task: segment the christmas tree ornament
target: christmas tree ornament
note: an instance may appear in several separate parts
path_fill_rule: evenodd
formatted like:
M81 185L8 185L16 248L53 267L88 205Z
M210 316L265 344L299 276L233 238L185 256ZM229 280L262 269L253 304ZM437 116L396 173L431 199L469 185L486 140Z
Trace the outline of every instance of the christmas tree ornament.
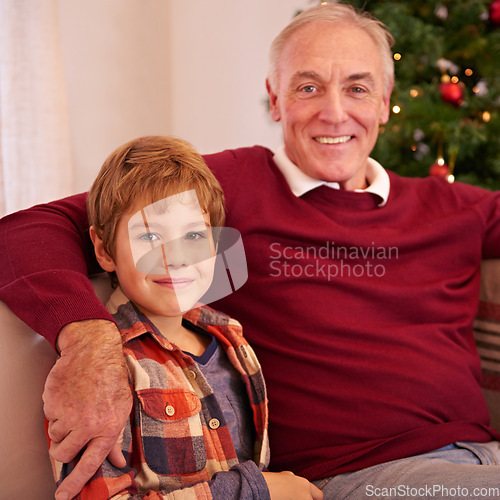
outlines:
M488 93L488 86L485 80L480 80L472 89L474 93L478 96L482 97L487 95Z
M447 178L450 176L451 172L450 168L447 165L442 157L438 157L438 158L434 164L430 166L429 173L431 176Z
M494 24L498 26L500 26L500 0L495 0L490 4L489 9L489 15L490 21Z
M420 142L424 139L425 135L425 133L420 129L416 129L413 134L413 138L418 142Z
M453 105L453 106L458 107L462 104L463 100L463 89L459 83L449 82L445 82L440 84L440 90L441 96L443 101Z
M446 20L448 17L448 10L446 6L442 4L438 4L435 9L435 14L439 19Z
M444 58L439 58L436 62L437 67L438 67L443 74L447 72L452 73L450 74L455 74L459 72L459 68L457 65L450 61Z

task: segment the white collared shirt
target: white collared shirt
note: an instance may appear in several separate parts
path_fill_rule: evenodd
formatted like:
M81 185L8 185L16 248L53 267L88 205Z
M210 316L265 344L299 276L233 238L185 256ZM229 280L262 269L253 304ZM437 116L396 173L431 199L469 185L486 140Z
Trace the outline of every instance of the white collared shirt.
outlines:
M285 151L285 147L281 146L276 152L273 159L285 178L291 190L295 196L299 197L312 190L322 185L335 189L340 189L339 183L335 182L328 182L313 178L306 174L289 159ZM355 192L367 192L375 194L381 197L382 201L379 203L379 207L384 206L387 202L390 190L390 180L386 171L378 162L369 157L366 173L366 179L369 187L363 189L356 189Z

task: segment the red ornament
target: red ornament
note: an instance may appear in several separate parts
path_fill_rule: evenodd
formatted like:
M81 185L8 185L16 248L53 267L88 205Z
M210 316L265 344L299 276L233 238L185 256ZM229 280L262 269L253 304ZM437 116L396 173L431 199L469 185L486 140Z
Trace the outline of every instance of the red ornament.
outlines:
M463 101L463 90L461 86L456 83L448 82L446 83L441 83L440 88L441 96L444 101L456 107L460 106Z
M429 172L431 176L447 178L450 174L451 173L449 168L447 164L442 162L436 162L430 167Z
M489 17L491 22L496 25L500 25L500 0L495 0L490 4L489 11Z

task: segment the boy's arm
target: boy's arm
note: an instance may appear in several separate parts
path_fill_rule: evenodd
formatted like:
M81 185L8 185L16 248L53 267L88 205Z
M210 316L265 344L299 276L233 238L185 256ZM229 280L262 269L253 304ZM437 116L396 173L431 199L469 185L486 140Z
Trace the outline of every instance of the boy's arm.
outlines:
M87 444L86 452L80 464L59 494L67 493L69 498L76 495L109 453L118 438L130 411L131 399L120 341L117 349L118 331L113 322L100 320L84 321L93 318L112 319L96 296L87 275L99 271L88 236L88 225L85 204L86 195L82 194L12 214L0 220L0 254L2 258L0 269L0 297L15 314L54 345L58 339L61 356L48 376L44 400L50 419L50 431L58 444L51 452L61 461L69 461ZM111 457L120 466L119 456L115 447ZM102 415L112 415L104 420Z
M62 463L70 462L83 448L82 453L72 473L58 489L55 498L62 500L71 498L77 494L100 466L107 456L116 465L120 467L125 464L118 439L127 422L132 404L132 400L120 335L114 323L101 320L92 320L67 325L59 337L59 344L61 355L47 377L43 397L45 414L48 420L48 434L51 440L50 456Z
M174 490L150 490L139 493L135 479L137 472L128 465L121 469L114 468L107 460L99 469L91 481L85 485L81 493L77 498L81 500L106 500L117 497L121 500L136 500L146 498L150 500L185 500L213 498L215 500L237 499L242 500L322 500L323 494L318 488L305 479L290 472L272 473L262 473L254 463L250 461L239 464L228 471L216 473L210 481L197 483ZM61 470L61 479L70 472L70 466L53 463L54 471Z
M92 478L83 488L77 498L81 500L106 500L119 497L121 500L134 499L180 500L205 499L225 500L229 498L243 500L269 500L271 497L263 474L254 463L250 461L237 465L230 470L216 473L210 481L203 481L175 489L151 490L144 490L140 492L136 479L137 471L129 465L117 470L109 461L105 461ZM61 464L52 460L53 469L58 483L73 472L73 464ZM292 497L295 500L303 500L300 495ZM285 497L277 496L276 498L284 499Z

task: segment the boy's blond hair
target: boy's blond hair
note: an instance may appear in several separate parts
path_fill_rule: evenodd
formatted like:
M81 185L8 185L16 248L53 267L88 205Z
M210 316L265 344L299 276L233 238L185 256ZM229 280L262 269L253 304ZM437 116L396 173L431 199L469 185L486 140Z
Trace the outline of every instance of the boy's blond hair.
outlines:
M211 227L222 227L225 221L224 200L222 188L198 152L188 142L174 137L154 136L147 136L129 141L111 153L104 163L87 196L87 211L90 225L94 226L95 231L108 255L114 258L114 247L117 225L121 217L137 199L143 199L147 205L169 196L193 189L196 191L200 207L209 214Z

